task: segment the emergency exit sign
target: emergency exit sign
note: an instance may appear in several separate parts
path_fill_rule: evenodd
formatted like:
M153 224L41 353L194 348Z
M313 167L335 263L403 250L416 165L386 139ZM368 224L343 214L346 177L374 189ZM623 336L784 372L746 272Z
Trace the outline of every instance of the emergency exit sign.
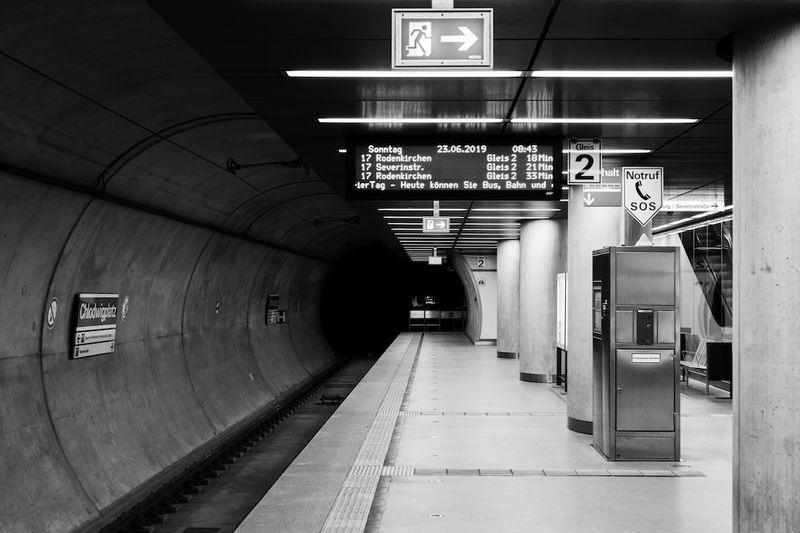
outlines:
M450 9L446 10L424 9L392 9L392 68L443 68L450 67L491 68L493 64L492 35L492 9Z

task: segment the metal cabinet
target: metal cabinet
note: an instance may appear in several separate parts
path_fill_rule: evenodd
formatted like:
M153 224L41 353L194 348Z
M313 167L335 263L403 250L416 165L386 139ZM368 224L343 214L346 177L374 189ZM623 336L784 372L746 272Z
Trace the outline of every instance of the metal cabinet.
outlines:
M679 336L678 303L679 250L675 247L610 247L593 253L593 441L595 448L610 460L678 460L680 456Z

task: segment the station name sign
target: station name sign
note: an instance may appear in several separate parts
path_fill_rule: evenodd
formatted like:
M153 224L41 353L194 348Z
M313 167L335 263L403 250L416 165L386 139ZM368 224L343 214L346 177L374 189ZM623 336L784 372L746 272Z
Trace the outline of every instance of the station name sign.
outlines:
M119 300L119 294L79 294L76 299L76 310L75 329L73 335L72 358L80 358L111 353L115 352L117 315Z
M352 138L348 140L348 198L355 200L395 198L418 199L455 199L459 198L557 200L561 197L562 139L553 137L505 136L501 137L384 137Z

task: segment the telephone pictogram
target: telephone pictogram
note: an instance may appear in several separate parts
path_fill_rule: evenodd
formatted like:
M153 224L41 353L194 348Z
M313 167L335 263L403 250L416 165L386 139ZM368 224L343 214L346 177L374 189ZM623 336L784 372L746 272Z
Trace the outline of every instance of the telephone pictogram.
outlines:
M635 183L635 189L638 195L644 200L648 200L652 197L650 195L641 191L642 182L643 181L639 180Z

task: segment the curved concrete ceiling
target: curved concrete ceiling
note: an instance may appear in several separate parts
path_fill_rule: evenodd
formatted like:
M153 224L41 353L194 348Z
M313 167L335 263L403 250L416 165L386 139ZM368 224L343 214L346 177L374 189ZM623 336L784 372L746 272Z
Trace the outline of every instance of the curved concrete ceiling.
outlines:
M4 96L0 104L0 165L14 173L86 192L96 196L313 257L333 260L348 248L376 240L374 232L359 222L356 214L298 156L146 3L138 2L111 5L97 1L78 5L35 2L0 8L0 87Z

